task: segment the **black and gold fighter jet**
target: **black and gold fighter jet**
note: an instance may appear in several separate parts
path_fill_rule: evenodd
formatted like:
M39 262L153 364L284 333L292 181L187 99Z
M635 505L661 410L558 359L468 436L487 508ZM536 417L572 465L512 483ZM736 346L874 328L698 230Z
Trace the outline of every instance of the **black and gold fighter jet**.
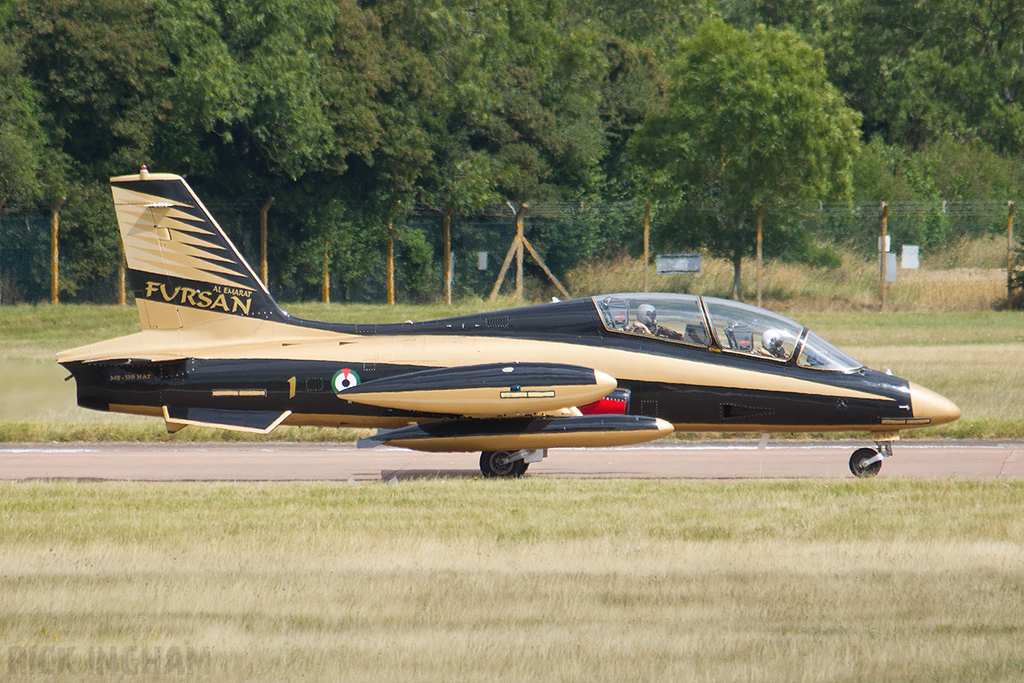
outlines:
M849 463L856 476L876 475L902 429L942 424L958 419L961 411L949 400L911 382L867 368L800 324L761 308L709 297L668 294L611 294L426 322L397 324L333 324L297 319L281 309L182 177L143 170L139 174L112 178L112 193L143 332L61 352L57 359L76 379L78 404L84 408L161 417L172 433L190 424L266 434L280 425L378 428L361 446L386 444L426 451L482 451L480 466L484 476L520 476L552 447L626 445L657 439L675 430L729 432L867 431L878 447L857 449Z

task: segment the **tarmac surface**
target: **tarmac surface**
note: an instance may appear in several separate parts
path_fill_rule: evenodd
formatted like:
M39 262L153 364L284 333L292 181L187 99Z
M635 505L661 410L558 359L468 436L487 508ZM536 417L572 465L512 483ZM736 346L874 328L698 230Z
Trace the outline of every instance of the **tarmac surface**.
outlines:
M284 443L244 444L204 443L115 444L97 443L68 444L0 443L0 480L159 481L383 481L428 478L479 477L479 453L425 453L393 448L357 449L354 444L306 444ZM847 464L854 449L872 444L865 441L769 441L765 444L749 441L664 442L632 447L577 449L551 449L545 461L529 465L527 477L678 479L750 479L853 478ZM885 459L879 476L930 479L956 477L966 479L1024 479L1024 442L964 441L904 441L894 443L894 457Z

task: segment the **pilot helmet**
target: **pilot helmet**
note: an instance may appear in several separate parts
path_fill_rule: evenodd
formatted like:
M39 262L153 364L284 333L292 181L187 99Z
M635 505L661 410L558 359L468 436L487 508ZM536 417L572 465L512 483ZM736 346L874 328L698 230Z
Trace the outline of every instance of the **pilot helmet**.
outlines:
M769 329L764 331L761 337L762 346L770 353L774 356L779 358L783 357L785 353L783 348L784 336L781 331L774 329Z
M638 307L637 316L638 321L647 326L652 326L656 324L656 310L654 306L649 304L643 304Z

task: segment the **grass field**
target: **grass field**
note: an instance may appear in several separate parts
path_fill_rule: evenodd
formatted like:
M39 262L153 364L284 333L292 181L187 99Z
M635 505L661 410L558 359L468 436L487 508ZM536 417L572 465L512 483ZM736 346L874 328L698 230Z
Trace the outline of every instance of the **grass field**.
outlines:
M1024 483L904 480L760 482L523 479L518 481L437 480L385 483L147 483L29 482L0 484L0 671L5 681L157 680L276 681L805 681L852 682L957 681L1024 681ZM822 294L772 304L876 368L888 368L959 402L965 418L935 435L1024 438L1024 314L986 309L872 311L868 305L840 307ZM0 306L0 440L227 438L223 432L187 430L168 438L161 423L81 411L52 354L61 349L138 330L134 307ZM451 308L290 305L296 315L327 320L392 322L487 310L487 303L465 302ZM348 439L347 432L279 429L274 438Z
M190 680L474 681L1018 681L1024 678L1024 518L1019 514L1024 488L1019 482L913 481L785 482L523 481L423 480L399 484L86 484L38 482L0 485L0 654L6 681L38 680L41 666L52 681L107 680ZM157 647L162 675L139 675L141 665L153 666Z

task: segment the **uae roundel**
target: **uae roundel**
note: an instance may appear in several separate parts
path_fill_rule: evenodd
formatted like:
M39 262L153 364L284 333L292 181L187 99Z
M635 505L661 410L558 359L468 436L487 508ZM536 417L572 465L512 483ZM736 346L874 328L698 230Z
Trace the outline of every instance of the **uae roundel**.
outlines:
M335 374L332 380L332 386L336 394L357 386L360 382L359 374L348 368L344 368Z

